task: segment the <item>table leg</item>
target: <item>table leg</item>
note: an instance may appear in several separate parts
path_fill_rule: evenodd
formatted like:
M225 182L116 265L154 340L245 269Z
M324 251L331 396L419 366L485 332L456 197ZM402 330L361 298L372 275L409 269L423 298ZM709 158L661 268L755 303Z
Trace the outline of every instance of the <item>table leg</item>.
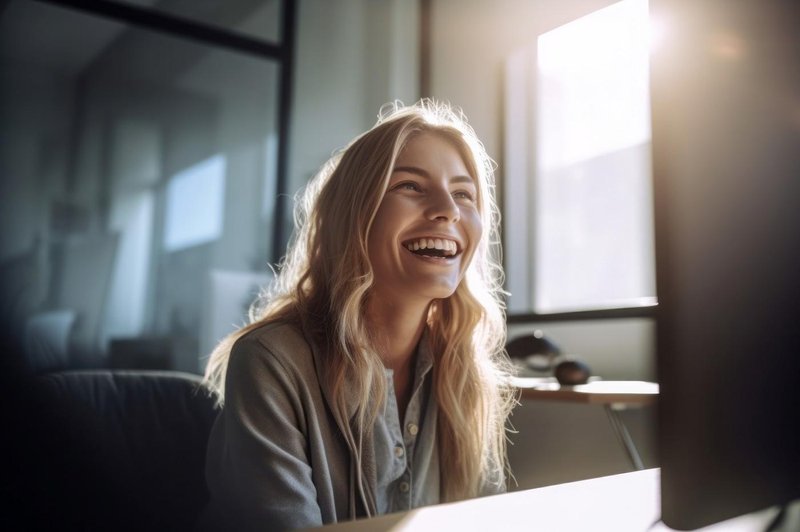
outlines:
M632 464L636 470L643 470L644 468L642 461L633 441L627 429L614 406L615 405L607 404L604 407L608 416L609 420L614 431L620 442L626 451L629 458Z

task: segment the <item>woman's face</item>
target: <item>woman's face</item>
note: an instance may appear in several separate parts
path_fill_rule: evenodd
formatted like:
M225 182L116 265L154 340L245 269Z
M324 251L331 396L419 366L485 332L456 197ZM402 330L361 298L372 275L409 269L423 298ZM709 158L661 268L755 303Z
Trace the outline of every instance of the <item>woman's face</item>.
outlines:
M420 299L427 302L452 295L461 281L482 234L482 226L478 203L478 192L476 184L455 146L445 138L434 133L425 132L411 138L399 155L391 175L387 191L380 204L368 238L369 257L375 277L373 288L377 301L384 301L388 304L402 300Z

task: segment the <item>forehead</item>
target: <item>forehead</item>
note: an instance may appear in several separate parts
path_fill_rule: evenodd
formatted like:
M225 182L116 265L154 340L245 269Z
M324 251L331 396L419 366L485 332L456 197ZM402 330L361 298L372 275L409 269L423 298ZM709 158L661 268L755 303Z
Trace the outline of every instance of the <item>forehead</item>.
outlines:
M468 175L474 179L468 162L463 155L458 142L442 134L433 132L422 132L411 137L400 152L395 163L395 167L406 166L412 166L434 171L442 171L453 174Z

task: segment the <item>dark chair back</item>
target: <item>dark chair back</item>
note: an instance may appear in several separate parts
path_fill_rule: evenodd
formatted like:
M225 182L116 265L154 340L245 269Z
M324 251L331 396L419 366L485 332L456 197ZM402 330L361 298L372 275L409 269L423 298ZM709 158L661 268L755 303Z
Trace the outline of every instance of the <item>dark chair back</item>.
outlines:
M54 523L55 529L76 528L84 530L191 530L208 499L204 476L204 465L208 436L216 415L214 400L198 376L170 371L104 371L73 371L48 374L37 378L40 388L37 394L43 405L42 436L53 438L48 448L59 450L58 456L42 457L45 462L54 461L53 465L42 470L52 472L54 477L42 479L51 486L44 491L63 512Z

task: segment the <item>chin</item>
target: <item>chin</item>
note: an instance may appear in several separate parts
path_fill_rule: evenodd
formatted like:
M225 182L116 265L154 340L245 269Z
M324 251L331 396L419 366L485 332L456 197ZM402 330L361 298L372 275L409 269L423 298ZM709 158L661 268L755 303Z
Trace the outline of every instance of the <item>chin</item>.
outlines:
M458 286L457 285L453 287L449 286L438 287L435 289L428 291L426 291L431 299L447 299L454 295L456 291Z

